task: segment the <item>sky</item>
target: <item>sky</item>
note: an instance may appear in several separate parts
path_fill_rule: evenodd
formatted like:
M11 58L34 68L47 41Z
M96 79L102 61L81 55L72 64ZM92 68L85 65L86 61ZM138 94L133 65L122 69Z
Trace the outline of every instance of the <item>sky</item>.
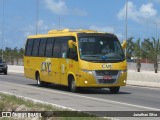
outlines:
M38 5L38 34L43 34L47 32L52 29L62 29L66 28L81 29L93 29L98 31L105 32L113 33L117 35L120 41L125 40L125 36L126 32L125 28L126 20L125 22L126 10L126 0L38 0L39 4ZM8 47L12 48L17 47L19 48L24 47L27 36L36 34L37 6L37 0L4 0L4 29L3 34L4 32L4 36L3 40L2 37L3 9L3 0L0 0L0 50L3 42L3 48ZM160 0L128 0L128 37L134 37L134 41L139 38L142 40L145 38L160 37Z

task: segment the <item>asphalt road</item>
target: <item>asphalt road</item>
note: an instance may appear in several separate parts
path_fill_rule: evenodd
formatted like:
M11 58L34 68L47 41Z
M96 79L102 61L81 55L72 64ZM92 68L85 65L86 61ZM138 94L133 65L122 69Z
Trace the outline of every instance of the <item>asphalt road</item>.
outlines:
M108 89L81 89L79 93L73 93L69 92L67 87L66 87L51 85L48 87L37 87L36 85L36 81L34 80L29 79L25 78L22 74L12 74L10 73L7 75L0 74L0 91L8 92L14 94L21 96L23 96L42 101L58 105L77 110L88 111L160 111L160 89L156 88L152 88L138 87L129 86L121 87L120 92L119 94L110 94Z

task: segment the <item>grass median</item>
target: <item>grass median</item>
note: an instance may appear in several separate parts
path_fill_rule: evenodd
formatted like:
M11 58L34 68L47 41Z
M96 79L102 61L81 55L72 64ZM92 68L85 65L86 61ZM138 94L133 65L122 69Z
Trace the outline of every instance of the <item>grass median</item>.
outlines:
M66 109L61 109L49 104L46 104L34 102L30 100L22 99L24 98L17 97L13 95L8 95L1 93L0 94L0 111L4 111L25 113L31 111L33 114L34 112L41 113L42 115L42 117L38 117L34 118L34 119L39 120L58 120L103 120L104 118L89 114L81 112L75 111L70 111ZM4 120L17 119L21 120L24 119L28 120L29 119L33 119L33 118L34 117L29 117L29 118L25 116L21 116L24 118L18 117L9 118L5 117L1 118L0 119Z

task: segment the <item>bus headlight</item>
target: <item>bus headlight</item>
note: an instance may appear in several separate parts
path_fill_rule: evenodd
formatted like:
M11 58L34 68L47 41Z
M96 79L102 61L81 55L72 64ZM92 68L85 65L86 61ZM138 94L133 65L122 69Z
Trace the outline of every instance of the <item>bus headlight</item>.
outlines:
M88 74L93 74L91 70L80 69L82 70L82 71Z
M120 71L120 75L127 72L127 68L126 70L122 70Z

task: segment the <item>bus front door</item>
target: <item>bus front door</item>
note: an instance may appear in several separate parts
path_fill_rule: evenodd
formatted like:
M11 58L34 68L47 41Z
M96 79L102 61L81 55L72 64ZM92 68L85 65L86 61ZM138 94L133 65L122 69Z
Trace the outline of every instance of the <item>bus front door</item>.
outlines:
M61 67L60 71L61 77L61 81L60 81L62 85L68 85L67 75L68 67L67 65L69 61L66 59L62 59L64 58L60 59L60 63Z
M49 74L49 80L51 83L60 84L60 69L61 65L60 67L60 62L59 58L53 58L51 61L51 70L52 70Z

